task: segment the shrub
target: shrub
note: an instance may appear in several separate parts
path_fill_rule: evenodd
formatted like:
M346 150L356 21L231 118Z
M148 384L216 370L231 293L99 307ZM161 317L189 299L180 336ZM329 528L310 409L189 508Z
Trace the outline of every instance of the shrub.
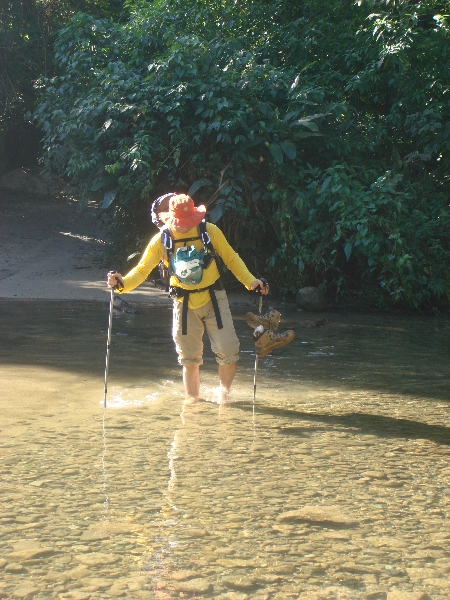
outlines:
M448 52L447 18L434 13L438 2L418 3L413 15L408 3L359 2L360 7L335 1L329 4L252 1L246 3L169 0L138 4L128 23L114 23L78 13L60 34L54 51L59 75L42 83L42 98L35 115L45 134L45 165L79 184L85 197L101 194L103 209L114 215L116 252L141 250L148 237L147 214L149 202L165 190L189 192L209 206L211 220L219 223L254 271L268 270L280 294L291 294L301 285L319 284L333 300L372 306L448 307L450 282L441 265L449 258L448 164L449 134L447 111L448 68L439 57Z

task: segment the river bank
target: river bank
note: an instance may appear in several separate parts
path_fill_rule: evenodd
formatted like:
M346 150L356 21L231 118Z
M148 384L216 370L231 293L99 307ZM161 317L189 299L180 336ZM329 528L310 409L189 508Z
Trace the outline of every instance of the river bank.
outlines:
M57 179L45 180L30 168L9 172L0 179L0 251L3 258L0 268L0 297L9 298L63 300L107 300L109 293L105 285L105 273L107 269L104 263L105 227L97 217L97 207L94 200L82 206L78 198ZM165 294L150 283L145 283L140 289L127 297L131 302L168 303Z
M2 258L0 265L0 298L10 298L60 300L108 300L109 292L105 285L105 274L108 269L104 258L106 227L98 217L97 203L93 200L83 206L76 195L57 179L45 180L34 169L20 169L3 175L0 179L0 251ZM170 305L171 301L163 290L147 280L136 290L126 295L126 302L156 305ZM229 293L230 305L251 306L255 304L255 297L243 290ZM149 220L149 239L151 234Z

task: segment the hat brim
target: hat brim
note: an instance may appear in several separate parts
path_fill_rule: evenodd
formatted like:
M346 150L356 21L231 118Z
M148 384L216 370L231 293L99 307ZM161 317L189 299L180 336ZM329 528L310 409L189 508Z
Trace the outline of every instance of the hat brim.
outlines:
M196 226L205 218L206 212L206 207L202 205L194 208L193 213L186 217L181 219L174 218L169 212L163 212L159 213L159 218L166 226L171 227L178 227L183 228L190 229Z

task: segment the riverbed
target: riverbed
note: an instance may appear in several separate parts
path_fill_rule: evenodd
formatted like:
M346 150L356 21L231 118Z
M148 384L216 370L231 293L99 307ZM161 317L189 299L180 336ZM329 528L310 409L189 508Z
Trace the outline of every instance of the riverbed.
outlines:
M139 306L138 315L114 315L107 406L103 408L103 381L109 304L101 302L2 300L0 468L1 473L0 598L147 599L198 598L242 599L333 599L444 600L450 597L450 481L449 322L445 318L410 315L330 313L324 327L308 327L304 313L285 311L280 329L293 328L297 334L292 344L259 361L256 402L252 402L254 362L252 332L244 320L245 310L236 306L233 312L242 350L239 369L228 403L218 404L214 388L217 384L215 361L209 349L205 352L200 403L186 404L172 342L170 307Z

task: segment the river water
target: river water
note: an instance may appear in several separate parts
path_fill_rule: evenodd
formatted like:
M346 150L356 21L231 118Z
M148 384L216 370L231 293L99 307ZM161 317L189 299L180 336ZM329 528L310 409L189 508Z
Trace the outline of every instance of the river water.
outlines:
M0 536L0 598L147 599L198 598L243 599L335 599L442 600L450 598L450 482L449 323L445 318L391 315L327 314L329 322L322 327L306 328L304 313L284 313L281 326L297 330L294 343L259 361L257 399L252 404L254 359L251 331L244 320L245 307L234 307L242 357L229 403L215 403L216 365L208 350L202 373L202 402L184 404L180 374L170 337L171 315L169 308L142 307L136 316L114 315L107 410L103 411L103 383L108 303L0 300L1 328Z

